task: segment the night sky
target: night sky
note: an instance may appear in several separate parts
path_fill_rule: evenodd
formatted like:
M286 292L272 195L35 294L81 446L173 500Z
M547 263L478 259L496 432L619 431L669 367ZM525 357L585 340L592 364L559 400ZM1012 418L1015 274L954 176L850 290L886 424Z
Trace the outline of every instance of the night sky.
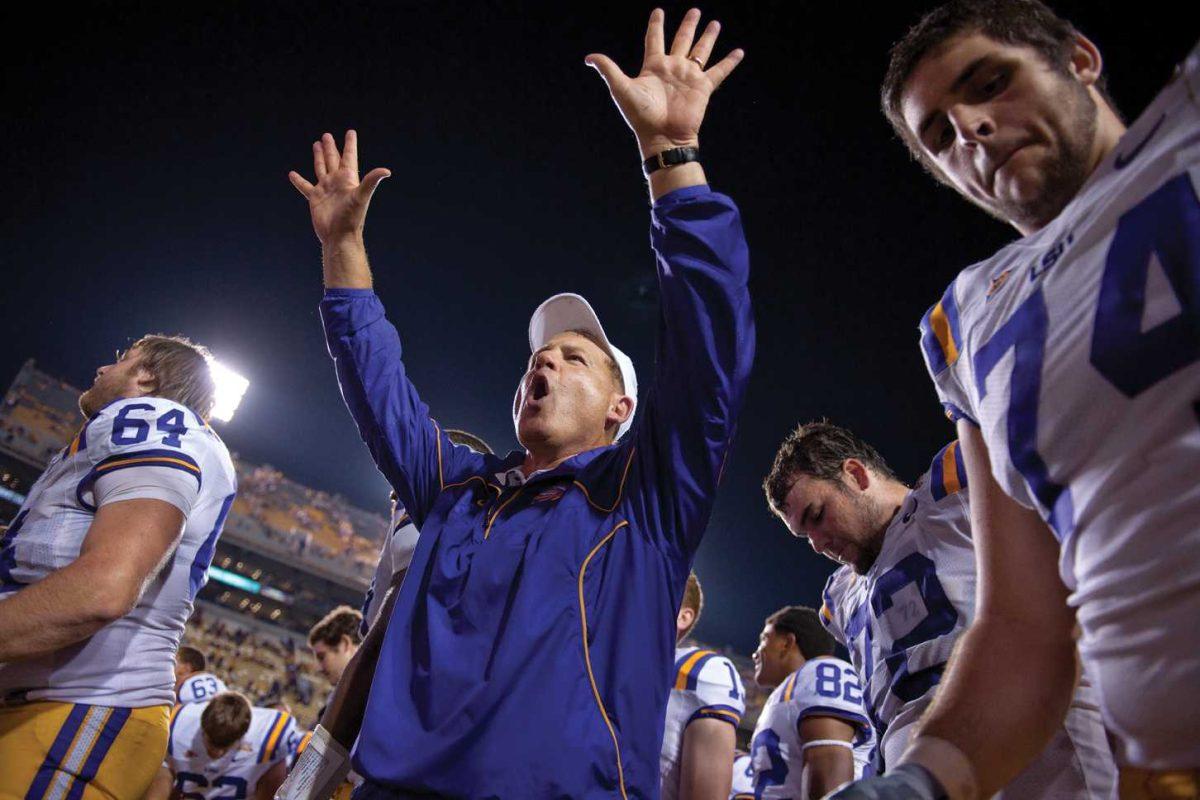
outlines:
M304 201L285 178L292 167L311 177L310 143L322 132L358 128L362 168L391 167L371 207L366 234L378 290L405 344L408 370L439 422L479 433L499 452L516 446L508 410L526 358L528 314L550 293L576 290L591 299L613 341L632 355L644 381L651 376L656 297L646 197L633 138L584 55L602 51L636 73L649 4L611 3L585 13L572 4L229 3L175 4L112 2L73 9L45 3L6 25L0 259L5 278L0 383L6 385L26 358L82 387L115 350L145 332L185 333L251 380L250 390L234 421L218 428L233 452L383 513L387 491L341 402L315 311L321 294L319 251ZM697 565L708 599L698 637L749 652L765 615L788 602L814 605L832 567L767 514L759 484L782 437L797 422L825 415L874 443L908 481L919 475L954 431L941 412L919 354L916 323L958 270L1016 236L923 176L891 134L876 105L888 46L927 4L755 2L703 5L725 25L713 59L740 45L748 57L715 96L700 136L710 183L740 204L750 245L759 349L741 430ZM1106 58L1112 92L1130 119L1146 105L1196 38L1164 2L1075 2L1055 6L1097 41ZM666 5L668 40L687 5Z

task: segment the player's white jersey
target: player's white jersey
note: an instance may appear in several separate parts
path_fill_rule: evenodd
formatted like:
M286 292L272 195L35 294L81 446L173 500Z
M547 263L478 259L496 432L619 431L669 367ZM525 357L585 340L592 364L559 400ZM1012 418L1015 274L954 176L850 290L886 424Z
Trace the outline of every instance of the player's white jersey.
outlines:
M731 661L715 652L695 647L676 648L675 678L668 701L660 760L661 798L671 800L679 796L680 767L686 727L696 719L716 719L731 725L736 729L745 711L745 692L741 679Z
M244 737L215 760L209 756L202 737L201 718L207 702L178 706L172 712L166 761L174 776L174 787L185 797L202 797L208 800L252 797L259 778L277 763L285 761L288 755L287 742L294 737L295 723L290 714L272 709L253 707L250 726Z
M209 672L198 672L189 677L181 684L177 693L177 701L181 704L199 703L208 701L218 694L228 691L226 684L219 678Z
M922 321L922 347L941 399L951 417L969 419L983 431L995 479L1014 500L1041 513L1062 545L1060 568L1083 632L1079 649L1099 687L1106 720L1124 749L1123 761L1148 769L1191 768L1200 762L1200 572L1187 566L1200 563L1200 209L1200 53L1198 48L1054 221L961 273Z
M754 772L752 759L749 754L736 756L733 765L733 771L730 800L754 800Z
M966 472L957 441L944 447L907 496L886 531L878 558L866 573L858 576L848 565L837 569L826 585L820 617L826 628L845 646L864 683L864 704L878 738L873 770L883 772L899 761L922 714L931 702L957 639L974 619L977 570L970 526ZM1046 751L997 797L1027 800L1042 798L1089 800L1113 796L1115 769L1092 687L1082 681L1063 725Z
M376 570L364 600L362 611L363 615L362 632L364 636L380 615L385 597L395 574L410 567L419 536L418 530L403 507L397 503L390 522L390 534L384 540Z
M229 453L217 435L190 409L160 397L120 399L95 414L36 482L0 544L0 601L75 561L99 505L136 498L160 499L178 507L186 517L179 543L162 568L149 583L133 611L84 640L45 657L0 664L0 700L49 700L121 707L141 707L175 702L174 656L197 590L205 583L215 544L235 495L236 479Z
M822 623L847 650L863 682L864 707L874 726L879 750L875 769L880 772L897 759L909 734L905 729L917 720L930 700L957 639L974 617L976 567L967 502L965 469L957 442L950 443L934 458L931 470L919 479L885 532L879 556L865 575L857 575L851 567L843 566L832 574L825 588L820 616Z
M809 797L804 778L804 744L799 737L799 724L807 717L836 717L854 726L857 734L853 742L854 778L860 778L873 750L875 742L873 732L863 707L862 689L858 674L850 664L834 657L821 657L810 660L780 683L769 696L758 719L752 743L751 755L754 771L755 798L784 798L798 800Z

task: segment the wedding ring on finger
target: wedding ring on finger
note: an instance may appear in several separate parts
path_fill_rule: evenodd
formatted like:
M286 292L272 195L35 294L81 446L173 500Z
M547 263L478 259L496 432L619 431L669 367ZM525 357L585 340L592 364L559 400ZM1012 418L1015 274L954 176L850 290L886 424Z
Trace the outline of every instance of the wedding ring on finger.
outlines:
M688 60L694 62L701 70L705 70L705 65L704 61L700 58L696 56L688 56Z

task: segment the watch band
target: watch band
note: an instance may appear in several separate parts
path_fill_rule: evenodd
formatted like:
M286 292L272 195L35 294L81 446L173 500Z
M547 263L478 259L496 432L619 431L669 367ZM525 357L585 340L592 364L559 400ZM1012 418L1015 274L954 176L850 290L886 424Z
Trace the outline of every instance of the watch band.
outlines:
M645 160L642 164L643 173L647 176L656 171L678 165L699 160L699 147L682 147L665 150Z

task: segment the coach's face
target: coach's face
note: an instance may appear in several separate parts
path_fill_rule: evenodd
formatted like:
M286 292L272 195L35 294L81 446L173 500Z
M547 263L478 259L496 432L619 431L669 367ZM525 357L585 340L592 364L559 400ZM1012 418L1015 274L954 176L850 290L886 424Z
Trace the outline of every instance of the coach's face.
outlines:
M114 363L98 368L93 384L80 396L79 403L83 415L89 417L110 403L120 398L144 396L153 390L155 383L153 375L141 365L141 358L138 348L134 347L118 355Z
M579 334L567 332L555 336L531 356L516 397L518 439L528 451L571 449L577 452L610 443L620 425L632 411L632 400L623 394L619 381L614 377L611 357L593 341Z
M798 538L807 539L814 551L841 564L850 566L860 574L865 573L877 558L890 516L885 516L871 494L871 475L855 459L848 459L839 480L830 480L803 474L798 478L787 495L785 506L776 511L791 533Z
M1055 68L1033 47L1004 44L977 32L954 36L925 56L917 65L902 91L900 109L913 145L937 174L964 196L1027 234L1049 223L1076 194L1103 153L1098 152L1096 134L1098 93L1093 87L1101 72L1100 54L1088 40L1079 37L1066 72Z

